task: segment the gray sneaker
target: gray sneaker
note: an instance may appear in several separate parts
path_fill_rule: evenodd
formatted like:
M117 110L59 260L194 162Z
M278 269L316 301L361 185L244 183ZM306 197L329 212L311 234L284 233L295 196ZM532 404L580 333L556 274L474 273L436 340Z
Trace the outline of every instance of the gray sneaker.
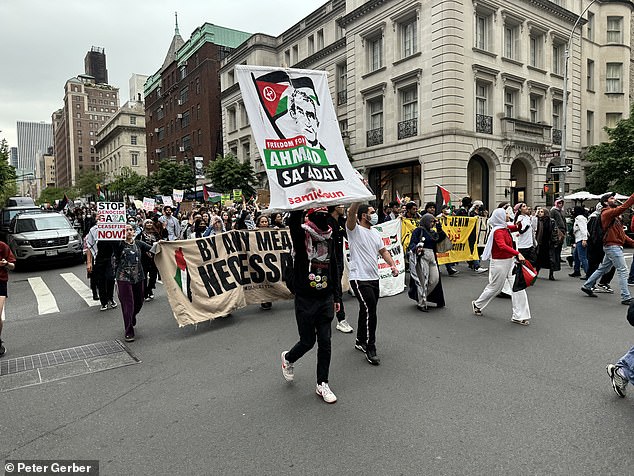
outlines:
M292 363L286 360L287 351L281 352L281 364L282 372L284 379L288 382L292 382L294 379L294 368Z
M607 364L606 370L611 380L612 386L614 391L619 397L624 398L626 394L626 388L628 381L619 374L618 371L619 367L613 364Z
M352 333L354 329L350 326L346 319L341 320L343 321L338 322L336 329L342 332L343 333Z

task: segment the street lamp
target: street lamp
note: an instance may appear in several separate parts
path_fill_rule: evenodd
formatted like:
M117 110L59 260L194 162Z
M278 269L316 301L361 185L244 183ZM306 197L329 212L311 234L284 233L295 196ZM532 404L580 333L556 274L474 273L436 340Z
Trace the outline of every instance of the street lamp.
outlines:
M505 197L508 197L510 194L512 197L513 189L516 189L517 181L515 177L511 177L509 181L509 187L505 188Z
M568 61L572 45L572 41L574 34L576 28L582 20L583 16L597 0L592 0L583 11L579 15L570 32L566 47L564 54L564 68L563 91L563 111L562 142L560 156L560 165L566 165L567 126L568 102L568 70L569 72ZM562 198L565 194L566 178L566 170L560 173L560 187Z

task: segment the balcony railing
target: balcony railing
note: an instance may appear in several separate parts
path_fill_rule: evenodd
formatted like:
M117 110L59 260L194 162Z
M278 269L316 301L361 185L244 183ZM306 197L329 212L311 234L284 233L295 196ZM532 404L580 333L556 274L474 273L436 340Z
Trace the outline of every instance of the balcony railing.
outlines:
M492 128L493 121L493 117L480 114L476 114L476 132L489 134L493 134L493 126Z
M376 129L370 130L366 132L367 138L367 145L368 147L381 144L383 143L383 128L378 128Z
M558 129L552 129L552 140L553 144L561 145L562 141L562 131Z
M338 92L337 93L337 105L343 105L347 103L347 90L342 90Z
M418 134L417 126L418 122L418 118L402 121L398 123L398 140L402 139L415 136Z

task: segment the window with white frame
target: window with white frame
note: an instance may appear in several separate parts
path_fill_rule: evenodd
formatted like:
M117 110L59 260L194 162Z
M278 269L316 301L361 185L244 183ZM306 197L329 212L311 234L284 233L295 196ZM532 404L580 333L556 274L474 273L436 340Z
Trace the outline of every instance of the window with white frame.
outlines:
M539 68L543 68L543 53L544 35L541 33L531 33L529 40L529 64L534 67Z
M250 144L249 142L245 142L243 143L242 144L242 159L243 163L250 163Z
M587 77L587 90L591 91L595 91L594 84L594 61L590 59L587 59L586 73Z
M367 112L368 118L366 135L367 137L367 146L371 146L383 143L383 96L379 96L367 100Z
M562 102L558 100L553 100L552 107L552 128L556 130L561 130L561 118L562 106Z
M586 145L592 145L594 142L594 112L588 110L586 120L586 141L587 141Z
M520 54L519 42L520 38L520 25L514 22L507 20L504 25L504 48L503 52L505 58L519 60Z
M530 121L534 123L539 123L542 119L542 114L543 96L539 94L530 94L529 101Z
M317 51L321 51L324 47L324 31L325 30L321 29L317 31L316 42L317 47Z
M416 84L399 89L400 113L400 120L398 124L398 139L415 136L418 134L418 86Z
M307 40L308 42L308 55L310 55L314 54L315 50L315 46L314 37L313 35L309 35Z
M504 90L504 111L505 117L512 118L517 118L517 106L518 90L507 86Z
M236 118L236 112L235 107L229 107L231 108L227 108L227 122L228 130L230 131L234 131L237 129Z
M476 81L476 114L487 116L489 115L489 100L491 84L481 81Z
M136 167L139 165L138 160L139 153L133 152L131 154L131 166L135 166Z
M347 103L347 63L341 63L336 65L336 79L337 101L337 105L342 105Z
M418 52L417 39L417 18L414 16L400 22L398 26L400 46L400 54L401 58L405 58Z
M611 16L607 18L607 39L606 37L608 43L623 43L623 34L622 29L623 21L623 17L617 17Z
M130 138L130 144L133 145L137 145L137 136L135 135L131 135Z
M622 63L606 63L606 93L622 93Z
M491 43L492 27L492 14L488 12L476 12L476 24L475 47L484 51L491 51L492 47Z
M594 41L594 29L595 17L593 13L589 12L588 12L587 16L586 31L588 40L593 41Z
M552 48L552 74L563 75L564 73L564 63L565 45L562 43L554 40Z
M607 113L606 116L606 127L611 128L612 128L616 127L617 123L622 119L622 113Z
M378 35L370 37L366 39L367 49L367 60L368 72L371 72L381 68L383 65L383 37L381 32Z

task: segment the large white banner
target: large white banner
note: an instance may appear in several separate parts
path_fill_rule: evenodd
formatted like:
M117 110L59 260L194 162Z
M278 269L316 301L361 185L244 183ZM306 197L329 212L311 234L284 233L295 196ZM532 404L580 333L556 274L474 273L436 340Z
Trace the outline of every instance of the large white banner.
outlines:
M398 277L393 277L390 267L380 256L378 259L380 297L392 296L400 293L404 290L405 284L405 264L403 247L401 241L401 219L388 221L372 227L379 232L387 250L392 256L399 272ZM344 240L344 279L347 279L349 271L349 244L347 240Z
M367 201L376 198L358 177L351 165L345 150L329 89L326 72L320 71L237 65L235 69L253 133L268 176L271 202L269 206L270 210L292 210L309 208L317 204L326 205Z

